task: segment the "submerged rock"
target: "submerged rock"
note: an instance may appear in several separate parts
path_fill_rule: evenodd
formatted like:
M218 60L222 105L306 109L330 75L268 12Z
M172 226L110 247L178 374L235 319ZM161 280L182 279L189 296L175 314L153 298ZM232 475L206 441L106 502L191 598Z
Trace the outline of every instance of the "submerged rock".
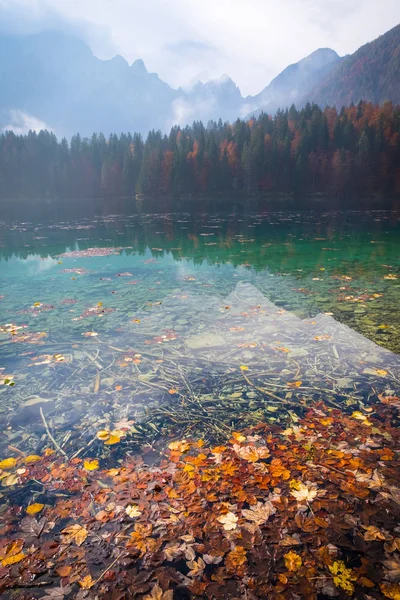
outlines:
M226 345L226 341L221 335L210 333L206 333L204 334L196 335L186 339L185 344L191 349L199 349L208 348L221 347Z

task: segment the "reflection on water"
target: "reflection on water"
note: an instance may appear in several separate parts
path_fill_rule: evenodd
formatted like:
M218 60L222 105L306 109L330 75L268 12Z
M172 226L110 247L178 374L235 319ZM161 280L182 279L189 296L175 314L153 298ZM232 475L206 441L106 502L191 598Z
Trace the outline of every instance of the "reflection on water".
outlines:
M2 424L1 455L8 444L35 455L48 444L48 430L68 455L103 452L107 436L109 449L122 452L170 434L223 438L233 428L262 420L294 422L306 404L322 398L332 406L352 411L362 408L382 393L396 395L400 380L398 356L400 320L397 308L399 285L399 244L397 215L383 213L327 215L272 213L267 215L217 216L198 215L114 216L53 224L22 223L2 227L1 269L1 318L0 407ZM105 430L102 440L95 436Z

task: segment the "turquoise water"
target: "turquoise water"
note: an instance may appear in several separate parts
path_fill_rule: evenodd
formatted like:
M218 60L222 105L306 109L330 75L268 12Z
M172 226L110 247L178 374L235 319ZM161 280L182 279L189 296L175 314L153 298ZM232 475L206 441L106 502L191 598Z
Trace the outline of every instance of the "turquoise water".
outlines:
M48 432L68 455L105 452L124 453L172 436L197 435L222 438L233 428L265 419L293 421L306 404L322 398L346 411L363 409L385 390L396 392L399 383L400 317L398 306L400 285L399 216L394 213L281 213L260 214L190 215L105 215L60 222L4 222L0 224L0 282L1 286L0 381L1 455L9 455L9 445L26 453L38 453L53 443ZM96 436L99 431L117 432L118 443L106 447Z

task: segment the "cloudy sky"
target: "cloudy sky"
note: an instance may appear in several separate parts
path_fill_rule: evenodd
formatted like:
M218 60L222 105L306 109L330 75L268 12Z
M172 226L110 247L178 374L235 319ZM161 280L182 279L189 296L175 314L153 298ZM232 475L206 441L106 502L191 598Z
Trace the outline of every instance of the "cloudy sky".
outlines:
M342 55L353 52L361 45L375 38L400 22L400 0L259 0L0 0L0 30L24 33L35 32L45 29L54 29L71 32L83 38L99 58L109 58L118 53L131 62L137 58L143 58L147 67L173 86L188 85L198 80L216 78L225 73L231 76L245 95L257 93L277 74L290 63L295 62L320 47L331 47Z

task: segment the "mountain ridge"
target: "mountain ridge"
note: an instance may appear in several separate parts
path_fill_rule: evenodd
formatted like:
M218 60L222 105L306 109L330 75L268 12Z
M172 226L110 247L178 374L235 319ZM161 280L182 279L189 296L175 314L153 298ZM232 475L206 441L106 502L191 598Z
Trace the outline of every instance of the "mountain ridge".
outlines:
M239 117L256 116L262 112L272 114L293 104L300 106L314 101L321 106L328 104L349 103L360 94L364 100L381 101L391 99L400 102L400 24L377 39L363 46L352 55L341 57L331 48L320 48L301 60L288 66L255 96L242 96L240 89L228 74L206 82L199 81L189 88L173 88L155 73L150 73L142 59L138 58L130 65L121 54L106 60L99 59L83 41L71 35L46 32L26 36L0 35L0 131L7 126L15 128L15 115L21 120L17 130L26 129L31 122L37 122L61 136L69 137L78 131L84 136L100 131L107 135L113 132L136 131L145 135L152 129L166 131L174 124L182 125L201 120L206 123L210 120L234 121ZM380 71L379 93L374 96L372 72ZM367 73L368 85L357 84L359 70L364 78ZM351 85L356 91L352 95L345 85Z

